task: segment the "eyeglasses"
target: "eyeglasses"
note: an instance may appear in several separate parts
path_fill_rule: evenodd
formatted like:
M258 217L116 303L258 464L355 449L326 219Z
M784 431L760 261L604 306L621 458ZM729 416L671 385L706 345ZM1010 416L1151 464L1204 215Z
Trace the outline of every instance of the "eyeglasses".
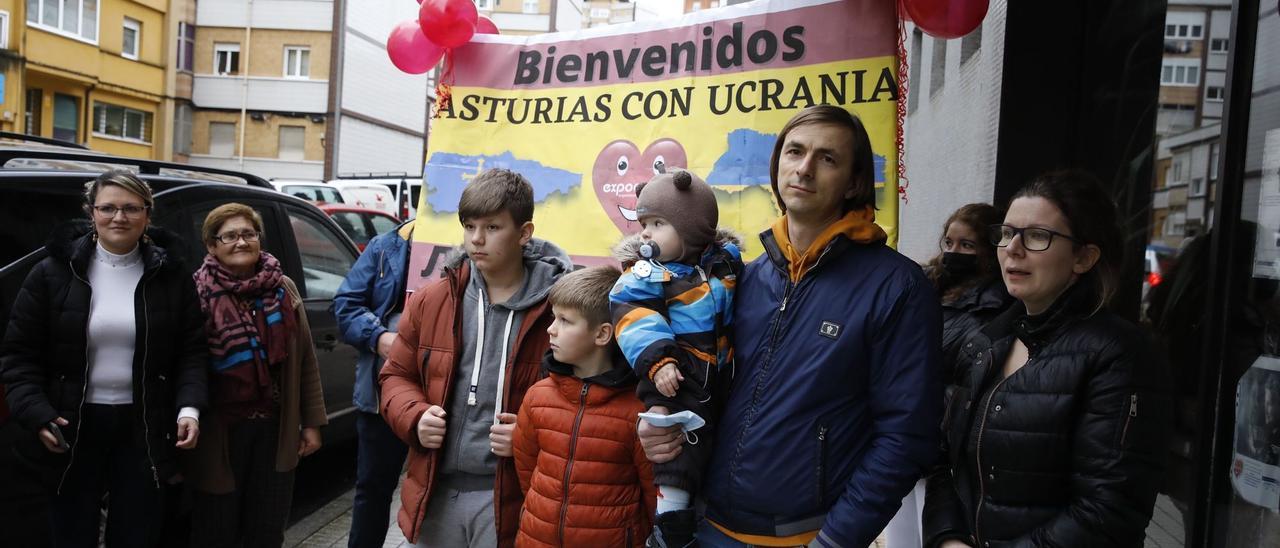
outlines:
M114 218L118 212L123 212L126 218L138 218L151 207L146 206L128 205L121 207L109 204L107 205L96 205L91 207L100 217L107 219Z
M989 226L989 241L996 247L1008 247L1012 242L1015 236L1022 235L1022 246L1029 251L1043 251L1049 248L1055 236L1067 239L1078 245L1084 244L1081 240L1065 234L1044 228L1032 227L1020 228L1003 224Z
M259 241L260 233L256 231L244 231L240 232L230 232L218 235L214 238L225 245L233 244L242 239L247 243L251 243Z

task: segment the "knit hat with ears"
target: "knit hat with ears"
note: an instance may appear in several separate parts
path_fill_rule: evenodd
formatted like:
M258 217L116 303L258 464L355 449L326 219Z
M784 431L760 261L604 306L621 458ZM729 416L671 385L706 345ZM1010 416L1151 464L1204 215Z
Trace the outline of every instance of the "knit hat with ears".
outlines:
M718 207L713 190L703 179L685 169L660 167L660 172L647 182L637 187L637 200L636 213L640 220L650 217L662 217L674 227L684 246L684 255L680 262L696 263L704 249L714 241L718 222Z

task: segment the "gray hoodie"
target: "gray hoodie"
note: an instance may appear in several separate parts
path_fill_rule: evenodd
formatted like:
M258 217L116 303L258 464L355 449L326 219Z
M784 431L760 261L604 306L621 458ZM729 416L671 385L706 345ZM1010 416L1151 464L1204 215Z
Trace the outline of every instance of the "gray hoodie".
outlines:
M516 409L496 409L498 388L504 384L505 368L497 365L513 360L518 336L527 311L544 300L552 284L563 274L573 270L570 258L562 249L547 241L533 238L523 249L525 275L522 287L505 303L489 303L484 278L474 265L465 291L461 323L463 344L454 378L447 418L447 426L440 472L445 475L458 474L490 476L495 473L497 458L490 450L489 429L496 421L496 413L515 413ZM480 356L478 375L474 375L477 352ZM469 260L463 254L454 261ZM547 336L536 332L533 336Z

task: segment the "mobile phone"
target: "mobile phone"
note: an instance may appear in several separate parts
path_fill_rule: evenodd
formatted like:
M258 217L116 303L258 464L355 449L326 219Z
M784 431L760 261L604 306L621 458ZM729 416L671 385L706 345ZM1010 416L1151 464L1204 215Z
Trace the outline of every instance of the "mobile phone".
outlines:
M48 430L51 432L55 439L58 447L63 450L69 450L70 446L62 433L61 429L57 423L51 420L47 425Z

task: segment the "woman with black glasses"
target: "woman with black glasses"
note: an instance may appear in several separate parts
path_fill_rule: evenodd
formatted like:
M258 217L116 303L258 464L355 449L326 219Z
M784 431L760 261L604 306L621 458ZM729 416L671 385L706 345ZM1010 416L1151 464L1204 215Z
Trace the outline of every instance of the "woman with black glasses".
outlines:
M320 429L327 421L317 360L303 302L295 283L284 274L279 260L262 250L263 221L259 213L244 204L230 203L212 209L202 225L202 235L208 254L194 276L201 309L205 312L209 362L211 411L206 415L204 437L187 462L187 475L194 492L191 545L195 547L281 547L292 500L294 473L299 460L318 450L322 443Z
M1094 176L1068 170L1038 177L1016 195L1002 224L990 227L1007 290L1019 302L968 338L959 352L957 382L944 419L946 463L929 478L924 520L925 546L949 548L968 546L1142 546L1161 478L1164 441L1170 422L1166 375L1139 328L1105 309L1116 289L1122 249L1114 205Z
M16 299L4 341L2 375L11 412L44 447L39 463L49 474L53 487L52 528L56 547L99 547L100 508L106 495L107 518L105 541L107 547L155 546L161 526L162 486L179 481L176 450L196 448L200 432L200 411L207 403L204 321L188 271L180 263L179 237L150 225L154 201L150 187L131 172L118 170L105 173L86 185L84 210L91 222L77 221L56 228L47 246L49 256L33 267Z

